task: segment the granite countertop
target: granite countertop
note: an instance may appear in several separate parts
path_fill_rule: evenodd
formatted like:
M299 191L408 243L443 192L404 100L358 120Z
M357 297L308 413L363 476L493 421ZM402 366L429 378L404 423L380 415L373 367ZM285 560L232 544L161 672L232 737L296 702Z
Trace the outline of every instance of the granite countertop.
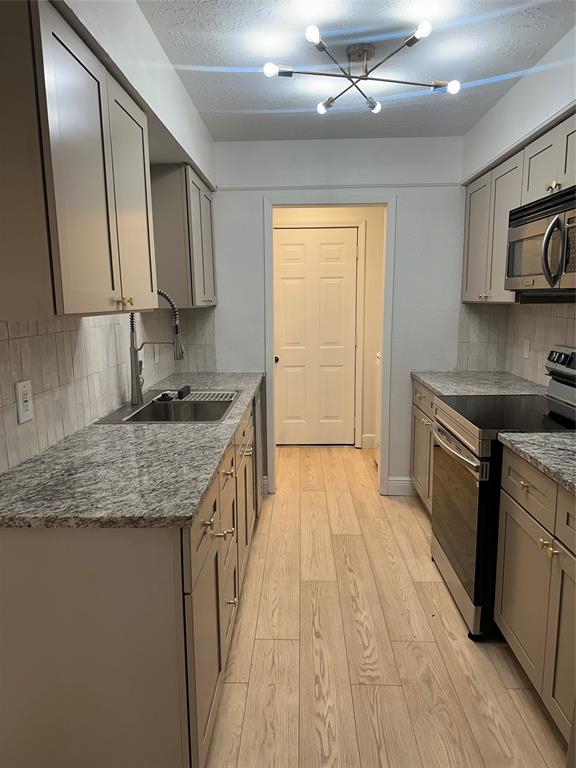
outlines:
M263 378L260 374L242 373L184 373L173 375L155 385L153 389L176 389L186 384L199 389L213 388L239 390L239 395L226 420L218 423L150 424L94 424L65 439L59 444L0 476L0 527L166 527L190 525L242 417Z
M499 434L499 441L572 493L576 493L576 432L538 433L504 433Z
M438 396L449 395L539 395L546 393L546 387L506 372L443 371L426 371L424 372L412 372L412 378L429 388Z

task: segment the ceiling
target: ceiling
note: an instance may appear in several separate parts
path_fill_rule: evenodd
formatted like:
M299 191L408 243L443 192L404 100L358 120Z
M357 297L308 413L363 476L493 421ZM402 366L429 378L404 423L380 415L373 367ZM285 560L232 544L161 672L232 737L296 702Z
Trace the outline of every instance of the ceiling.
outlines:
M522 75L523 71L533 66L575 23L575 0L546 0L538 2L518 2L511 0L256 0L138 0L141 7L215 140L250 140L432 136L464 135ZM396 46L425 18L433 23L432 35L411 48L405 49L373 74L425 81L459 79L464 86L456 97L415 87L386 84L366 84L366 92L382 101L382 111L375 116L366 109L359 95L352 90L324 117L316 113L317 102L340 91L341 81L318 77L266 78L260 69L267 60L301 68L337 71L327 57L305 40L303 32L307 25L317 23L324 39L340 61L345 64L345 47L352 42L374 42L378 59ZM558 66L573 66L573 62L558 62Z

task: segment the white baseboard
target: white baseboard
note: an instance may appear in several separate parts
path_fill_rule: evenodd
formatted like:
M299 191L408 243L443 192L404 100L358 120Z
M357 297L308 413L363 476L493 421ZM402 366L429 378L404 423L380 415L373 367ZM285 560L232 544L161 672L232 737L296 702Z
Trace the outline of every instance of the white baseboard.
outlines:
M376 435L371 433L367 433L362 435L361 441L363 449L370 448L374 448L376 444Z
M410 477L388 477L388 495L395 496L395 495L402 496L411 496L416 495Z

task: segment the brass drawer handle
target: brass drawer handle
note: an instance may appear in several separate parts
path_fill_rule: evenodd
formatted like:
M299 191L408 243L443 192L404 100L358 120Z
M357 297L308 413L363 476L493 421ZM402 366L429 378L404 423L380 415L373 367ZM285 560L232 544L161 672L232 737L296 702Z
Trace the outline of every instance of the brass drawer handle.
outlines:
M204 527L211 529L212 529L214 522L215 515L209 520L202 520L201 523Z
M529 490L531 486L530 483L527 482L523 480L520 480L519 483L522 490L527 491Z
M218 538L223 538L225 541L228 535L234 535L235 533L235 528L231 528L233 529L228 529L223 531L219 533L212 533L213 537Z
M244 455L250 457L253 455L253 449L250 449L246 450Z
M228 477L233 477L234 475L234 471L232 470L225 470L224 472L223 470L223 475L227 476Z
M547 556L550 560L552 559L554 555L556 555L560 554L560 550L556 550L551 546L549 546L546 551Z
M237 605L238 600L239 599L235 598L232 600L227 600L226 603L228 605L233 605L233 606Z
M540 549L544 549L544 547L548 547L551 543L550 541L539 538L538 540L538 544Z

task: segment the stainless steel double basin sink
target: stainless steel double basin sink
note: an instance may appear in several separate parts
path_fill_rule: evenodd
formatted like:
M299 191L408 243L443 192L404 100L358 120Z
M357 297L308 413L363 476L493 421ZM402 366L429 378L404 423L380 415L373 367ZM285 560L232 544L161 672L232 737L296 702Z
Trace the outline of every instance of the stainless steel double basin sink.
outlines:
M163 400L155 399L162 395L165 390L148 391L144 397L148 402L142 406L135 406L127 404L99 421L102 424L163 423L187 423L192 422L199 423L222 422L226 419L236 400L238 391L196 390L183 399L169 399Z

